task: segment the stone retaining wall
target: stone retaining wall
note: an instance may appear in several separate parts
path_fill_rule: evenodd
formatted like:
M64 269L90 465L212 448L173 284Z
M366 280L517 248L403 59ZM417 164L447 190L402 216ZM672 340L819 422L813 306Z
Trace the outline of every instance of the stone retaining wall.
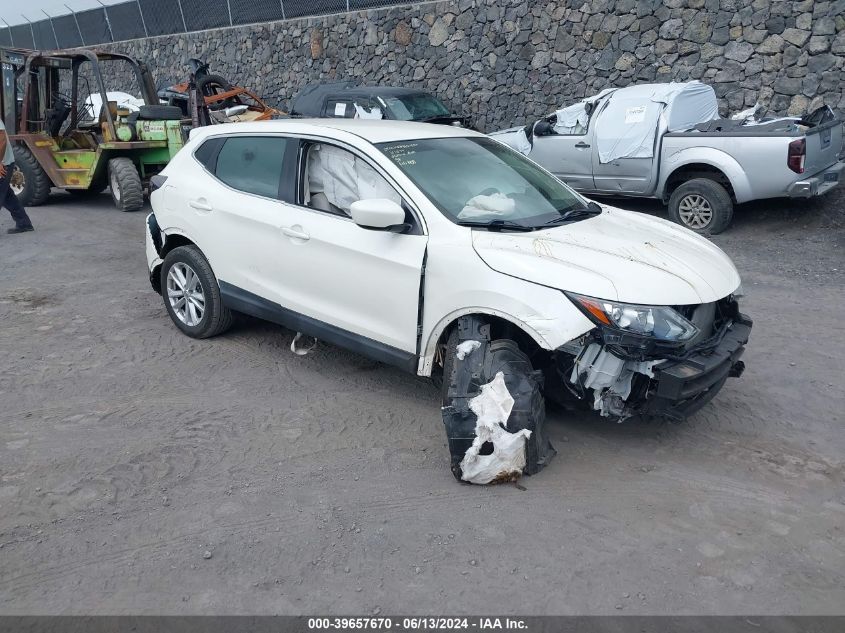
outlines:
M308 81L355 78L364 82L419 87L435 93L457 111L471 115L481 130L491 131L541 116L574 99L607 87L646 82L699 79L715 87L725 113L753 105L759 100L777 114L797 114L823 103L845 112L845 1L685 0L572 0L525 2L512 0L452 0L122 42L108 46L149 61L160 87L186 79L188 58L199 57L211 63L212 71L255 90L273 105L287 106L288 98Z

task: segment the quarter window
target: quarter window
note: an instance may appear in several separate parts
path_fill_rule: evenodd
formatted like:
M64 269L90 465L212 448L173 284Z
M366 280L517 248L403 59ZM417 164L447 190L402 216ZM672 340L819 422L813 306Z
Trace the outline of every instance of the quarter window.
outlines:
M249 193L271 198L279 198L280 182L286 143L286 139L278 137L233 137L226 140L217 157L215 175L218 179L233 188Z

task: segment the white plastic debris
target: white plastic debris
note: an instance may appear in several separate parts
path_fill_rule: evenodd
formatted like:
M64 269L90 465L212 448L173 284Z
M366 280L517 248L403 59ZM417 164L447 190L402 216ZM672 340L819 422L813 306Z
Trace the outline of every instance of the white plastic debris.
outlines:
M464 360L465 357L481 346L481 342L474 340L469 340L461 343L456 347L456 357L460 360Z
M515 209L515 201L499 191L489 195L485 195L479 194L470 199L463 208L457 215L458 219L465 220L510 215Z
M469 407L477 417L474 442L463 457L460 465L463 480L475 484L488 484L495 481L508 481L520 476L526 464L525 444L532 432L525 428L515 433L508 432L502 425L506 426L514 401L507 388L502 371L498 372L493 380L481 388L481 393L470 401ZM480 454L483 444L490 442L493 447L492 453L485 455Z
M297 332L291 343L290 348L293 353L299 356L303 356L307 354L315 348L318 340L314 337L307 336L300 332Z

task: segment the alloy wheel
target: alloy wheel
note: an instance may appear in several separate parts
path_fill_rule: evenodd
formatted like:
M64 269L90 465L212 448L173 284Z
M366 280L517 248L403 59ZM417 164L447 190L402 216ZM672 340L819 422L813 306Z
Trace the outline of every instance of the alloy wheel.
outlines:
M201 322L205 311L205 297L203 288L198 275L190 266L182 262L177 262L170 269L167 276L166 290L169 303L175 315L181 322L190 327L195 327Z
M702 229L708 226L713 220L713 210L708 200L704 197L698 194L689 194L679 201L678 214L684 225L692 229Z

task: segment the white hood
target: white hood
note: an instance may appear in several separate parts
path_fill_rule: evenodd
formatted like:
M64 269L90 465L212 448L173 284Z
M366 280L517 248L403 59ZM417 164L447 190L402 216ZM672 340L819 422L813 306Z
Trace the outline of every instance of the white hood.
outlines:
M716 301L735 291L740 283L739 274L726 254L706 239L675 224L641 214L603 206L604 212L598 216L566 225L528 233L473 231L473 245L478 255L493 269L502 273L546 286L604 299L651 305L687 305Z

